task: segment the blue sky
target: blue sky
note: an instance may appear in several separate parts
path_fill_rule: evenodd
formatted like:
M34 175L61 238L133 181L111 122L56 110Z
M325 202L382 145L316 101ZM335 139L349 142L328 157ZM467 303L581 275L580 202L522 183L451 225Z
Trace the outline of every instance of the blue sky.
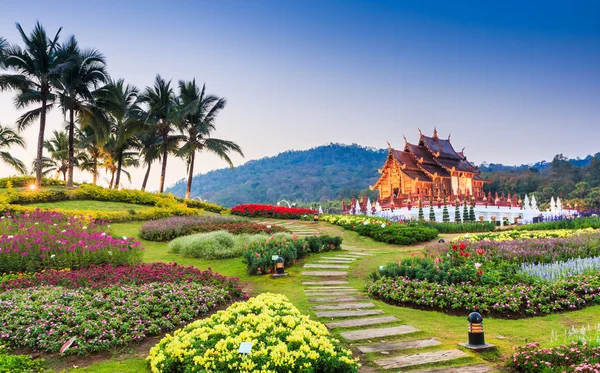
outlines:
M600 21L600 1L539 2L429 1L114 1L103 0L90 7L87 2L55 1L4 2L0 16L0 33L13 43L20 42L13 22L20 22L27 31L39 19L50 33L62 25L64 37L74 34L82 45L97 48L106 55L110 74L142 88L151 84L157 73L174 80L195 78L206 83L210 92L228 98L228 104L219 119L216 136L238 141L246 153L246 160L260 158L290 149L303 149L331 142L354 143L373 147L403 146L402 134L415 142L418 128L430 133L436 125L441 136L451 132L456 148L466 147L466 153L474 162L530 163L562 153L573 158L600 151ZM11 125L19 114L12 106L13 93L1 93L0 98L0 123ZM184 162L172 160L167 173L168 185L185 176ZM196 171L203 172L225 165L212 156L201 155ZM35 146L36 128L27 130L28 150L20 153L28 162ZM51 116L50 130L61 126L62 117L58 111ZM150 187L157 187L159 167L155 167ZM143 171L134 171L134 188L139 186ZM245 159L235 158L236 165Z

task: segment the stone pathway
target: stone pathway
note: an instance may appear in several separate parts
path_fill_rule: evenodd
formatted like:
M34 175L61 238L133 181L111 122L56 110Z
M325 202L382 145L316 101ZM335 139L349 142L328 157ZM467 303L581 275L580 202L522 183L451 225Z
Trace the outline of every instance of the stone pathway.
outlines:
M353 347L361 354L378 354L374 362L381 370L404 368L413 369L423 365L451 363L459 358L467 364L471 364L470 354L458 349L443 350L438 347L442 342L434 338L423 338L422 333L417 327L404 323L396 317L387 315L372 302L356 302L367 300L363 291L350 286L348 281L337 279L348 276L349 265L372 254L359 248L344 246L342 252L333 252L303 266L307 269L323 269L323 271L314 271L308 270L302 272L304 289L315 312L317 318L322 319L326 326L340 336L342 341L359 342ZM480 364L415 370L410 373L489 373L495 369L487 365ZM402 354L403 350L418 350L425 349L425 351L409 354ZM391 354L392 356L384 358L378 357ZM310 278L323 278L318 280Z
M257 219L256 222L261 224L268 225L274 225L281 226L291 231L293 235L302 236L310 236L319 233L317 229L314 227L313 222L307 221L306 222L300 221L295 221L261 219Z

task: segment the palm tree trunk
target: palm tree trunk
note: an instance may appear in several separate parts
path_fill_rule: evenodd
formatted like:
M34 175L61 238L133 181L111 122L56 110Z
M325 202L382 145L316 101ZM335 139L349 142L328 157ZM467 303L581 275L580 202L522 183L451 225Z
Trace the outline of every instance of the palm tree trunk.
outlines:
M120 178L122 166L122 162L123 152L122 150L119 150L118 155L117 165L116 178L115 185L115 189L119 189L120 182Z
M43 152L44 134L46 122L46 106L47 108L46 100L42 100L42 110L40 114L40 125L38 137L37 153L36 158L36 167L35 171L36 175L36 179L35 184L36 188L40 188L42 179L42 160Z
M185 199L189 199L190 198L192 182L193 178L193 174L195 157L195 152L192 152L189 167L189 172L185 197Z
M74 166L73 168L74 160L74 110L70 108L69 112L70 116L69 120L68 147L68 173L67 188L73 188L73 178Z
M163 193L164 191L164 185L166 174L167 162L168 150L166 142L164 145L163 154L163 159L161 172L159 189L159 193Z
M111 171L111 177L109 187L109 189L112 189L113 188L113 184L115 175L115 171L113 171L115 170Z
M98 167L98 162L97 158L94 158L93 163L93 185L97 185Z
M150 172L151 168L151 163L148 163L148 167L145 175L141 189L143 191L145 191L146 187Z

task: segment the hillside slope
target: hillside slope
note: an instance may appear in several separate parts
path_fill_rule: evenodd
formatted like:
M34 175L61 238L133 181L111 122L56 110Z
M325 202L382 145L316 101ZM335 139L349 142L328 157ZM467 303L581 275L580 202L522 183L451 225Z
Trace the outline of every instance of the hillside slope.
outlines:
M378 171L387 156L387 150L368 148L355 145L330 144L303 151L286 151L275 156L249 162L234 169L222 169L194 176L191 195L227 206L233 206L240 203L275 203L282 199L299 202L323 201L339 199L341 194L350 195L367 188L378 179ZM178 196L185 195L186 181L181 180L167 190Z

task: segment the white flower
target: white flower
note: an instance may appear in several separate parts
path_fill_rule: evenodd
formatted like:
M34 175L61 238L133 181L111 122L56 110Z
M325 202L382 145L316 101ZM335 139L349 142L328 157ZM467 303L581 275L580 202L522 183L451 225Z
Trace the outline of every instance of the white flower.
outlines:
M384 223L380 226L383 228L387 227L386 226L386 224Z
M475 263L474 265L476 269L479 269L480 268L482 264L480 263Z
M66 233L66 230L62 230L61 233Z
M87 229L87 226L83 226L82 229L85 230Z
M111 256L112 256L112 252L110 251L108 251L108 255Z
M111 226L112 225L107 225L107 228L110 228Z
M363 223L364 225L368 225L369 223L366 219Z
M469 238L470 237L469 233L466 233L464 236L464 238Z
M54 254L53 254L49 257L52 259L54 259L56 255Z
M266 228L269 229L271 228L271 225L267 225Z
M35 221L34 225L38 225L40 223L36 222Z
M4 219L6 217L3 216L1 217L0 218L0 219Z
M11 239L15 236L10 235L6 238Z
M125 236L121 237L124 239L122 240L127 240L127 237Z
M57 226L56 222L55 224L54 222L53 226Z
M106 233L104 232L100 235L102 236L106 236Z

